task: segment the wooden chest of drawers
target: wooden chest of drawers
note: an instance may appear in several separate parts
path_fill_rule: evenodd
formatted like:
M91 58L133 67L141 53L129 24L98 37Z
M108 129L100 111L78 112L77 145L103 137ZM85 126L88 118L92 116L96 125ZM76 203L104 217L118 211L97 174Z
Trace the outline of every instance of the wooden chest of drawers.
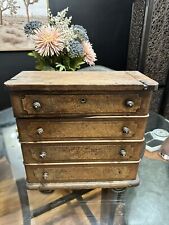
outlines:
M5 83L11 91L11 98L14 114L17 119L17 123L27 177L27 187L33 189L52 189L61 187L74 188L109 187L120 186L121 182L128 184L135 183L139 164L144 148L144 133L148 116L149 105L152 91L157 89L158 83L138 72L33 72L22 72L10 80Z

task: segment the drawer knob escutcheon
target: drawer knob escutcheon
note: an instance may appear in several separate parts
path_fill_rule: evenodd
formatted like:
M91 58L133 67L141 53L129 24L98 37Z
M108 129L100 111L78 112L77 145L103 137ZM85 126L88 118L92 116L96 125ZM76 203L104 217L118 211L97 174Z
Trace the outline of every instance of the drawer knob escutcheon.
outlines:
M121 149L120 152L119 152L122 157L124 157L128 154L127 153L125 149Z
M37 134L41 135L44 131L43 128L38 128L37 130Z
M42 175L44 180L47 180L48 176L48 172L44 172L43 175Z
M33 107L35 110L39 110L41 107L41 106L40 102L36 101L34 102L33 103Z
M131 100L127 100L126 102L126 106L129 107L133 107L134 106L134 102Z
M45 151L44 151L40 153L39 157L42 159L46 158L47 154Z
M80 101L83 105L84 104L87 102L87 99L85 98L81 98Z
M124 134L129 134L130 130L128 127L123 127L122 131L123 131Z

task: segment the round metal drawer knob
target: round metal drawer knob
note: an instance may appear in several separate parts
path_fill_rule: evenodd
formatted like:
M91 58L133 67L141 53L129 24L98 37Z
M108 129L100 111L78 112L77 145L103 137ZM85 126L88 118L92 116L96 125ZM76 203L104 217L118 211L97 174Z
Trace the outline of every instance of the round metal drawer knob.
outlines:
M41 135L44 131L43 128L38 128L37 130L37 134Z
M47 180L48 178L48 172L44 172L43 175L42 175L44 180Z
M123 131L124 134L129 134L130 130L128 127L123 127L122 131Z
M120 152L119 152L122 157L124 157L128 154L127 153L125 149L121 149Z
M126 106L129 107L133 107L134 106L134 102L131 100L127 100L126 102Z
M82 98L81 100L80 98L80 102L83 104L84 104L88 101L87 100L86 98Z
M40 102L36 102L38 101L34 102L33 103L33 107L35 110L39 110L41 107L41 106Z
M40 156L41 160L42 159L46 158L47 154L47 153L43 151L44 152L41 152L39 156Z

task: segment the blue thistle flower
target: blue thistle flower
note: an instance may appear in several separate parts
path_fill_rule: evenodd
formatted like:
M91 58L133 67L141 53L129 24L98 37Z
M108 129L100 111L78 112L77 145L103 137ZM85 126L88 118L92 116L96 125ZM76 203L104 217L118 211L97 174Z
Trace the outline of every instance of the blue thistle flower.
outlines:
M86 29L79 25L74 25L73 28L74 32L81 41L89 41L89 37L88 37Z
M71 58L81 57L80 56L82 57L84 53L82 44L77 40L72 40L74 41L70 41L69 44L69 54Z
M30 35L34 35L35 34L35 30L39 29L42 25L42 22L38 21L31 21L24 26L24 30L25 34L29 36Z

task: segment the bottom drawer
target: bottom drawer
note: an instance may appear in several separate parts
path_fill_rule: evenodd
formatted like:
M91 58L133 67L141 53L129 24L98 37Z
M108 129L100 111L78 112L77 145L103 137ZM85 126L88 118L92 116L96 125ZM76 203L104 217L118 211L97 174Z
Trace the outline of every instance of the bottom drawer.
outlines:
M42 165L25 165L27 176L27 181L30 183L34 183L38 182L43 183L49 183L68 182L72 182L95 181L110 181L131 180L136 179L137 172L139 163L135 162L130 162L132 163L106 163L88 164L90 163L84 164L80 163L72 164L68 164Z

